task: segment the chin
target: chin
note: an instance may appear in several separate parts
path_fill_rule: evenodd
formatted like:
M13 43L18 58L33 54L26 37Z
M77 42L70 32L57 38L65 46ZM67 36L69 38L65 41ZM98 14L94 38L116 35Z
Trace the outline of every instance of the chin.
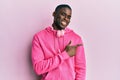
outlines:
M61 29L64 29L68 26L64 26L60 25Z
M62 25L61 29L65 29L67 27L63 27Z

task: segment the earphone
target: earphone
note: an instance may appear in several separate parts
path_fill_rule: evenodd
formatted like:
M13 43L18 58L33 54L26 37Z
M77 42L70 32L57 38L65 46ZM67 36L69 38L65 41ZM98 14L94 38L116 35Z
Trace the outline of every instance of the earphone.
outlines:
M57 30L57 37L65 36L64 35L65 31L63 30Z
M57 30L57 34L56 32L57 37L59 37L64 36L65 32L65 30ZM53 27L50 28L53 30Z

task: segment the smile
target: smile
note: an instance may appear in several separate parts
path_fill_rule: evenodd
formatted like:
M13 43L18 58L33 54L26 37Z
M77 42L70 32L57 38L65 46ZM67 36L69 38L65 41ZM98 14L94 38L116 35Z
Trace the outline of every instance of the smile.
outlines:
M67 25L67 22L66 21L62 21L61 24L65 26Z

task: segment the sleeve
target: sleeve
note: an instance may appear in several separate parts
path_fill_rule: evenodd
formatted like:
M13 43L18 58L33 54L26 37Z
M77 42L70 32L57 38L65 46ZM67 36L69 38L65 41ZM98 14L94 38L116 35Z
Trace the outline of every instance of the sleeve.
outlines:
M63 53L57 53L59 54L55 56L48 59L46 59L44 58L44 54L48 54L46 53L44 53L42 48L39 42L39 40L37 36L38 35L35 35L32 42L32 53L31 58L32 56L32 61L33 67L35 71L38 75L45 73L58 67L59 65L60 64L65 60L69 58L70 57L67 53L66 51L61 52Z
M84 50L84 46L80 46L77 48L77 52L75 58L75 65L76 79L74 80L85 80L86 74L86 62ZM80 38L79 43L82 43L83 44L82 40Z

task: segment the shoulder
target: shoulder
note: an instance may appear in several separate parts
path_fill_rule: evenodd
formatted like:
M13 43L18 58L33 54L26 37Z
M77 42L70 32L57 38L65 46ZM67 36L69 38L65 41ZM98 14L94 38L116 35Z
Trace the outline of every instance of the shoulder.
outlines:
M75 42L83 43L82 39L82 35L79 34L72 30L69 34L71 34L68 36L71 36L74 41L75 39Z
M45 28L39 31L34 34L34 37L40 37L45 36L46 31L47 33L46 28Z
M44 38L46 32L45 28L37 32L33 35L33 42L35 40L39 41Z
M75 38L80 39L82 38L81 35L72 30L71 35L72 36Z

